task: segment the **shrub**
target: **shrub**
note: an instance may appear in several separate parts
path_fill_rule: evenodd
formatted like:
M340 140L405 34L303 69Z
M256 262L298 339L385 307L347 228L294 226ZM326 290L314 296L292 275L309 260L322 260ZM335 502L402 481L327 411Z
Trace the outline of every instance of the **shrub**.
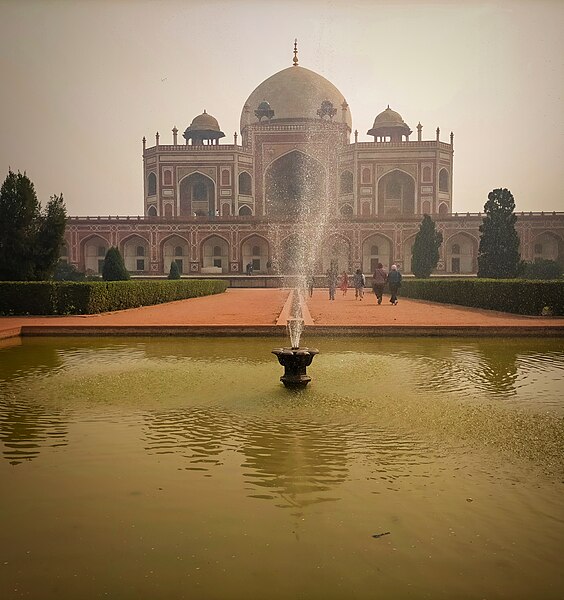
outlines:
M543 259L538 259L533 262L522 262L522 272L521 276L525 279L545 279L543 280L557 279L563 274L563 268L559 263L553 260Z
M116 281L129 280L130 276L125 266L122 255L117 247L110 247L107 252L104 261L102 272L102 277L104 281Z
M541 315L545 307L549 308L554 315L564 315L564 281L553 281L513 279L502 280L496 279L435 279L425 280L404 278L401 290L403 296L431 301L507 312L528 315Z
M181 276L180 271L178 265L176 261L173 261L171 264L170 271L168 277L168 279L172 280L176 280L181 279Z
M91 314L157 304L195 297L210 295L224 292L227 286L227 282L215 280L160 280L156 281L72 282L0 282L0 314L60 315L65 314Z

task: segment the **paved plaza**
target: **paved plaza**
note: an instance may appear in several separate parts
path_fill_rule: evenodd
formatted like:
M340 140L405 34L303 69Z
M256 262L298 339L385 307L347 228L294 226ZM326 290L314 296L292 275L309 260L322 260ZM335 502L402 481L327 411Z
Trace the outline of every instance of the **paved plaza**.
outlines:
M109 335L113 334L172 335L204 334L209 335L277 335L281 333L290 314L291 289L229 289L222 294L96 315L73 316L21 317L0 317L0 339L21 335ZM386 294L382 305L378 306L374 295L367 289L363 301L354 299L354 290L349 290L344 297L339 290L334 301L329 301L327 289L316 289L312 298L308 298L303 312L306 325L310 334L337 333L379 335L490 335L500 334L537 335L564 335L564 318L532 317L401 298L397 306L392 306Z

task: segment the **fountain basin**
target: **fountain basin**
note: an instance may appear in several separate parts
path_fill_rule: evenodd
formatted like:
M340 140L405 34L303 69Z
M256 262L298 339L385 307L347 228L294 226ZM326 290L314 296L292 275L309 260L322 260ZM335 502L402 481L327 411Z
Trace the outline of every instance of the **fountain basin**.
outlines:
M311 364L315 355L319 353L319 349L303 347L301 348L276 348L271 351L276 355L280 364L284 367L285 371L279 380L288 388L304 388L311 381L311 377L307 375L306 370Z

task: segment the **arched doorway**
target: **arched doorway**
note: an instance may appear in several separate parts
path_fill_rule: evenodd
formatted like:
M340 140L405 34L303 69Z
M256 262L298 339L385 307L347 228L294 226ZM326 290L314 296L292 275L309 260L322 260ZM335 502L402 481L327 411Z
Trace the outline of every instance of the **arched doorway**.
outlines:
M415 214L415 183L412 177L400 170L395 170L381 177L378 183L378 214L382 216L391 215L410 215Z
M269 261L269 245L266 239L262 238L261 236L253 235L253 236L243 241L241 249L241 254L243 269L245 271L248 264L251 264L253 269L253 273L266 273L268 270L267 264Z
M378 262L382 263L385 269L389 270L393 260L392 251L392 245L390 239L380 234L374 234L366 239L363 243L362 250L362 270L366 273L372 273L376 270Z
M563 242L559 237L549 232L544 232L534 238L532 245L532 261L543 259L548 260L552 260L564 265Z
M102 274L105 256L109 247L108 241L99 236L93 236L86 240L83 247L84 263L85 274Z
M123 245L123 256L126 269L130 272L145 272L149 270L149 246L148 241L139 236L133 236L125 241Z
M201 254L202 258L202 272L206 272L207 269L209 273L218 272L218 269L221 269L221 273L227 273L229 265L229 246L226 240L218 236L211 236L202 243L202 250Z
M325 188L325 171L320 162L299 151L292 151L274 161L267 169L265 179L266 205L268 214L278 218L294 218L299 215L304 218L309 214L314 215L321 209L326 199Z
M215 214L215 185L212 179L200 173L193 173L180 181L180 214L184 216L193 216L195 214L199 216L210 216Z
M163 258L163 273L169 274L172 262L176 262L180 273L184 274L189 272L189 245L187 241L179 236L176 235L169 238L164 241L162 254Z
M450 236L445 245L446 272L456 274L466 274L475 273L477 269L477 259L478 241L465 233L460 233Z

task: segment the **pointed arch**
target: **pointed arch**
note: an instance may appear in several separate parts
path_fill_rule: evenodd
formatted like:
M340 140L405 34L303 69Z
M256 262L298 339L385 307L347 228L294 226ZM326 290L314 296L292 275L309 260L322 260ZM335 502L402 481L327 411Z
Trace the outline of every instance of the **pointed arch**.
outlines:
M101 274L106 253L111 245L109 241L105 236L96 233L86 237L81 241L79 249L79 262L84 265L84 269L87 274L92 273Z
M150 242L140 234L135 232L122 239L119 245L120 251L123 257L126 269L131 272L145 272L149 270L150 256Z
M477 270L477 257L479 245L479 238L466 231L459 231L450 235L444 243L445 261L446 272L456 274L460 273L465 274L475 273Z
M249 234L240 241L240 254L242 262L243 270L246 270L248 264L252 264L253 273L264 273L268 272L268 264L270 261L270 244L266 237L259 234Z
M162 240L160 244L160 255L162 258L162 271L166 274L170 272L171 263L176 262L181 274L189 274L190 243L188 239L176 232L169 235Z
M178 187L179 209L179 214L183 216L193 216L194 213L201 216L209 216L215 214L216 200L216 185L214 179L208 175L198 170L197 170L181 178L179 182Z
M215 272L220 268L222 273L227 273L229 269L229 261L230 245L228 240L220 234L214 233L207 236L200 242L200 252L202 272Z
M394 168L378 178L378 213L380 216L393 215L410 215L415 214L415 178L409 173L400 168Z
M366 273L373 273L376 269L378 262L382 263L385 269L389 269L394 260L393 251L393 240L388 236L379 232L375 232L366 236L362 243L362 270ZM378 252L373 252L376 248Z

